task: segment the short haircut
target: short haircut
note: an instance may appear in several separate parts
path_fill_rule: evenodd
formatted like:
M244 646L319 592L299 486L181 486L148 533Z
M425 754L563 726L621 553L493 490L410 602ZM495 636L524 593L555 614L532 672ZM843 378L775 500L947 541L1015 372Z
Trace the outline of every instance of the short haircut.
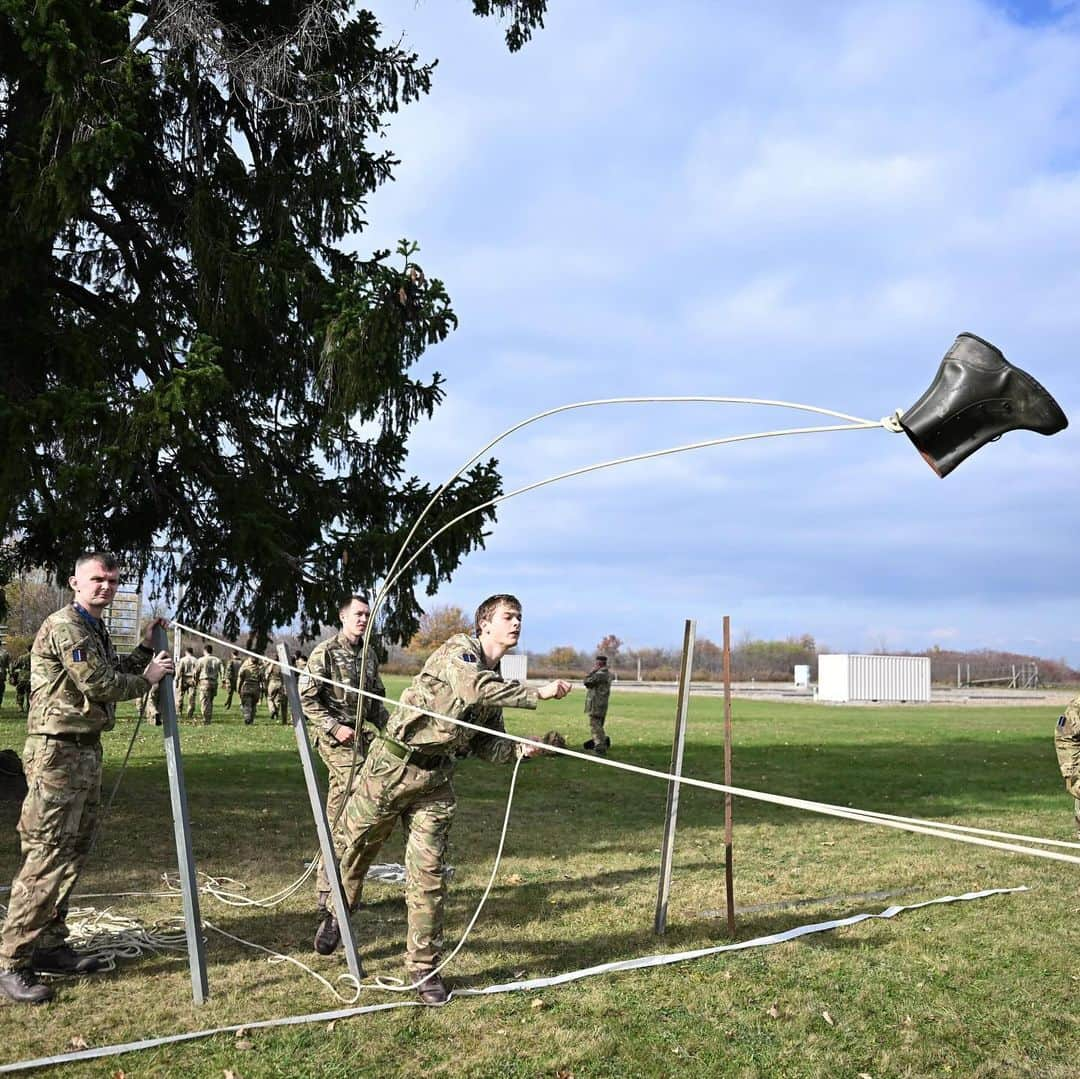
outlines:
M491 620L498 606L502 605L521 612L522 608L521 602L514 596L510 594L497 594L489 597L483 601L477 609L475 615L475 632L480 632L482 622Z
M607 663L607 657L604 655L597 655L595 658L597 663Z
M186 652L193 655L194 650L192 646L188 646L186 649Z
M81 566L89 562L99 562L105 570L110 571L119 570L119 562L116 557L112 553L94 550L81 553L76 559L74 568L76 573Z
M211 643L206 643L204 647L204 653L212 653L213 647Z
M367 595L362 593L355 593L350 595L339 604L338 610L339 616L351 606L354 601L359 601L370 608L370 602Z

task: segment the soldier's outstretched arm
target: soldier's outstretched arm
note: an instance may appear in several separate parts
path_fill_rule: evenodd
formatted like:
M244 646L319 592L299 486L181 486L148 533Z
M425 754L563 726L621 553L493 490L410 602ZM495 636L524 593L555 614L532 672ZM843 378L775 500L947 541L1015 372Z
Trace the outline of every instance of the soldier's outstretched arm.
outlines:
M116 670L100 657L90 638L90 631L77 624L64 622L53 626L50 635L54 653L81 693L89 700L99 703L115 702L139 697L148 690L151 683L141 674L131 674Z

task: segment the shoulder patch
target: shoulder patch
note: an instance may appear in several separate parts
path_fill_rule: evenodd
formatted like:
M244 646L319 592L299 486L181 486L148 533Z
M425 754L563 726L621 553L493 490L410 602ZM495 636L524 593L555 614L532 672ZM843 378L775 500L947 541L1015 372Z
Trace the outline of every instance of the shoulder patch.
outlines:
M87 653L84 647L79 646L72 649L72 662L78 663L85 662L87 657Z
M477 657L470 652L465 652L459 657L462 662L471 663L477 663Z
M1061 715L1057 723L1057 728L1064 728L1066 721L1066 717L1063 715Z

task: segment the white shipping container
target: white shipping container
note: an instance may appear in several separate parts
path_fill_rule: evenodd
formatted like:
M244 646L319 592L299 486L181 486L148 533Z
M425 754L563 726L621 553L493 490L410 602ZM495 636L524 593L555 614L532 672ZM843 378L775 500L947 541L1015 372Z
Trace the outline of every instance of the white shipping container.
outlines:
M800 664L794 666L794 688L805 688L809 687L810 677L810 669L809 665Z
M500 662L500 670L503 679L507 681L516 681L524 683L527 678L527 654L515 654L513 655L504 655Z
M931 697L931 666L929 657L841 654L818 656L818 699L829 701L929 701Z

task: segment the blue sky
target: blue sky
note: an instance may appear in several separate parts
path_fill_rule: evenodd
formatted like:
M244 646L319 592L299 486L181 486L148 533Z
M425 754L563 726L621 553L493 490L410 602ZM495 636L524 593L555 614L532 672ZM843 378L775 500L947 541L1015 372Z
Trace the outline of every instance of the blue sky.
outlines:
M446 282L462 325L424 360L446 376L447 401L411 441L411 467L435 484L497 433L539 410L593 397L692 394L747 396L802 402L876 419L915 403L958 331L983 335L1052 391L1073 424L1054 438L1011 432L938 480L904 437L880 429L743 443L602 471L504 503L486 550L472 555L434 601L471 607L490 591L515 591L525 603L524 647L539 651L564 642L588 649L609 632L633 646L675 645L686 617L697 618L699 635L720 639L722 614L730 614L735 638L810 634L835 651L991 646L1080 662L1080 609L1075 537L1080 533L1080 374L1080 21L1075 3L863 2L733 4L552 1L546 28L519 55L507 55L497 21L472 18L469 3L375 3L386 30L438 64L433 93L395 118L388 141L401 159L396 181L373 197L358 251L418 239L423 266ZM527 428L496 451L507 489L597 461L702 439L815 422L797 413L745 406L664 404L575 411Z

